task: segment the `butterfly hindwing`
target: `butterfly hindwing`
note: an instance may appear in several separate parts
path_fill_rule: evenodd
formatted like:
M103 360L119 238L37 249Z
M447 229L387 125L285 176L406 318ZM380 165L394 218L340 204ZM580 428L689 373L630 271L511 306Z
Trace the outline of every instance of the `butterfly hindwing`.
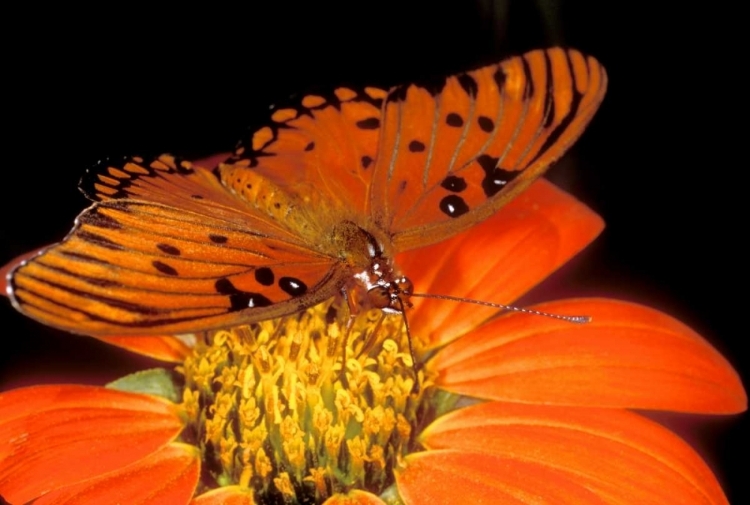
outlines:
M406 250L442 240L486 218L529 184L562 155L583 130L602 100L606 86L606 75L603 68L594 58L584 56L578 51L554 48L533 51L500 63L424 85L413 84L396 87L389 91L383 115L383 123L371 194L371 204L374 220L392 235L396 250Z
M98 182L81 181L83 190L101 200L79 215L75 227L65 240L20 265L9 276L13 303L22 311L49 324L82 333L97 334L147 333L156 331L176 333L227 326L289 314L334 295L341 282L336 276L335 259L311 248L216 183L216 177L205 169L189 166L166 155L154 160L135 158L101 164L98 171L107 174L103 183L94 170L85 176ZM155 173L148 170L161 165L171 167Z

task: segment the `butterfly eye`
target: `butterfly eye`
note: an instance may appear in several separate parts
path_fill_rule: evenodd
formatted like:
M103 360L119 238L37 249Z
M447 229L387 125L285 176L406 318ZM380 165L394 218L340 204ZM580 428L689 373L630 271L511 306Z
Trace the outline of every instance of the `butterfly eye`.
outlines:
M413 291L413 283L408 278L404 277L394 282L400 293L407 295L411 295Z

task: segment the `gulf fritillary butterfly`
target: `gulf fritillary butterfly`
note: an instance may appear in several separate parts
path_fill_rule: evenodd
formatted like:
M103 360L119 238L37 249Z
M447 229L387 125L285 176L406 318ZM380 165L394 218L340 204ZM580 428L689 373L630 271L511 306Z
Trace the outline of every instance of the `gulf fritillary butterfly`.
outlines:
M349 299L359 297L365 305L399 313L409 301L410 283L393 264L395 253L441 241L486 218L530 184L578 138L602 101L608 79L599 62L574 50L553 48L533 51L480 69L429 82L402 85L389 89L340 87L327 94L309 94L287 106L272 108L269 121L236 149L229 160L210 171L166 154L150 160L139 157L103 161L84 175L79 187L94 204L80 214L67 238L16 267L9 275L9 294L16 309L46 324L87 335L183 333L228 327L295 313L344 292Z

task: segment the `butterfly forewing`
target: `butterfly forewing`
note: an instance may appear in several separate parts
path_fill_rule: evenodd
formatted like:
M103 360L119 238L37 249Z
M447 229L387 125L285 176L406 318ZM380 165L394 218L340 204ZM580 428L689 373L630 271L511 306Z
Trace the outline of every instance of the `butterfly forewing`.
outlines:
M392 233L396 250L404 250L443 240L487 217L525 187L554 162L581 133L603 98L606 86L606 73L597 61L576 51L554 48L534 51L487 67L426 85L412 84L391 89L386 100L379 150L371 192L372 213L378 225Z
M381 108L386 92L378 88L368 87L356 89L341 87L330 93L309 94L273 109L269 123L255 131L247 141L241 143L230 160L219 169L223 183L251 200L258 197L252 195L254 173L278 186L285 193L295 197L295 203L315 210L309 219L321 221L330 227L330 214L335 214L333 220L341 220L343 214L363 216L368 214L368 194L374 160L377 153Z
M83 191L101 200L78 217L76 226L66 239L23 264L11 274L12 299L19 309L50 324L83 333L142 333L152 331L182 332L218 327L292 313L334 295L341 282L334 269L335 259L302 244L300 239L223 188L211 173L199 167L177 170L181 164L168 156L147 162L138 158L100 164L99 171L91 171L82 182ZM153 172L153 166L170 165L172 169ZM139 174L134 178L125 178L124 173ZM103 183L99 173L107 174ZM117 184L113 174L121 177Z

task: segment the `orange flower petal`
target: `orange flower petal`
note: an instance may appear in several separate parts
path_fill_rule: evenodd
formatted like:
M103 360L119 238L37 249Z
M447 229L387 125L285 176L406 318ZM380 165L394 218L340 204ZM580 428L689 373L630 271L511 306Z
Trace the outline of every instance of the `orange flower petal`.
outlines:
M603 229L602 219L583 204L546 180L539 180L486 221L444 242L401 254L397 258L401 271L410 276L415 285L415 292L454 295L487 301L510 303L544 279L592 241ZM414 334L420 339L430 342L430 347L447 342L474 328L498 310L469 304L414 298L414 308L408 315Z
M331 497L324 502L323 505L387 505L384 501L374 494L360 490L353 490L345 495L341 494L337 494Z
M239 486L226 486L202 494L191 501L189 505L255 505L253 490Z
M46 492L118 469L141 459L173 440L183 428L178 406L157 397L87 386L56 385L28 387L0 394L0 494L12 503L24 503Z
M453 412L438 419L421 435L420 440L427 448L460 450L502 457L523 462L532 462L566 474L610 503L635 504L693 503L716 504L728 503L711 471L696 453L681 439L663 427L636 414L622 410L554 407L493 402L473 406Z
M577 505L604 504L603 500L584 487L583 482L568 473L556 470L540 464L476 452L446 450L432 451L411 454L405 458L405 468L395 472L399 493L407 505L428 505L478 503L493 503L507 505L548 503Z
M35 505L60 505L112 503L148 505L179 504L188 504L197 484L200 472L200 455L198 449L190 445L173 443L128 466L111 472L49 493L34 501Z
M191 347L188 340L175 336L166 335L162 336L114 336L94 337L109 344L123 348L136 353L164 361L176 363L182 363L187 356L191 354Z
M534 308L557 314L580 314L593 316L592 322L580 325L540 316L524 314L510 314L487 324L443 349L427 365L438 374L437 386L453 392L488 399L563 405L636 408L708 413L736 413L746 409L747 397L737 374L723 357L696 333L682 323L654 309L620 301L600 299L579 299L547 303Z

